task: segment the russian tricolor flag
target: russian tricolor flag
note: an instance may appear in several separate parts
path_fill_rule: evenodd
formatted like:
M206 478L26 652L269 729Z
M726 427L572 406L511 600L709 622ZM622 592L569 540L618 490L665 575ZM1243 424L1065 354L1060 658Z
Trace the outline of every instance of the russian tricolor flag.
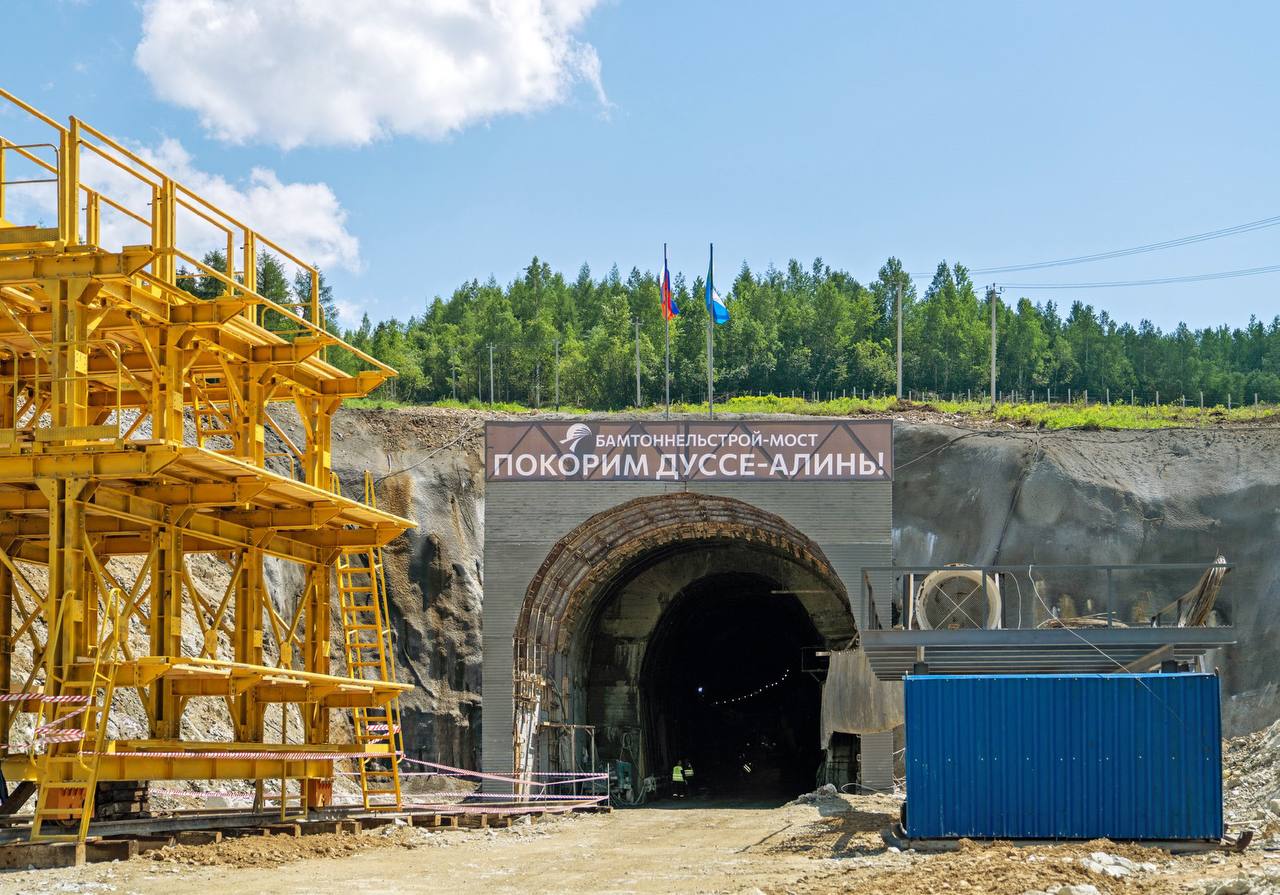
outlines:
M665 245L664 246L664 259L659 282L663 318L669 321L680 314L671 286L671 280L668 267Z

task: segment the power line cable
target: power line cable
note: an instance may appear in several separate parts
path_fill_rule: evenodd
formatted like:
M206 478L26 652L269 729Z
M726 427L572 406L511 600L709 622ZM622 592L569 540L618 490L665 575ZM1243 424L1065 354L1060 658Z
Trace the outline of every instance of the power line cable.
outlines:
M1030 263L974 269L970 270L970 274L981 275L1016 272L1095 262L1151 252L1252 232L1280 225L1280 215L1254 221L1168 240L1120 249L1090 254ZM912 278L922 278L933 277L933 272L911 273Z
M994 273L1004 273L1093 262L1155 251L1187 245L1268 228L1280 225L1280 215L1242 224L1169 240L1121 249L1060 259L1016 265L975 269L972 273L982 275Z
M1169 277L1116 281L1106 281L1071 283L1018 283L1002 282L998 285L1013 289L1089 289L1134 287L1202 282L1214 280L1255 276L1280 272L1280 264L1243 269Z

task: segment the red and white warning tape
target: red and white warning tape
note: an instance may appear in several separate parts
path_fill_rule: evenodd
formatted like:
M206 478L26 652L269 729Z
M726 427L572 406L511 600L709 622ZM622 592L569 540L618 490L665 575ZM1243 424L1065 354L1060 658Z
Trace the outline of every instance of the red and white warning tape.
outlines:
M72 742L82 739L84 735L84 730L64 727L66 723L88 711L88 706L84 705L52 721L35 727L33 731L33 739L48 743L61 743Z
M404 763L434 768L439 776L447 776L488 780L508 783L512 786L534 786L543 787L561 785L565 783L607 780L607 774L581 774L556 780L528 780L507 776L469 770L427 761L412 759L405 757L401 759ZM562 777L564 772L533 773L530 777L545 776Z
M56 729L46 731L36 735L36 739L45 743L67 743L80 741L84 736L84 731L79 729Z
M269 759L289 761L333 761L362 758L391 758L394 754L385 752L362 752L358 753L344 752L317 753L313 752L276 752L245 750L228 750L226 751L179 751L101 752L96 755L107 757L139 757L177 759L217 759L238 760ZM83 754L96 754L87 752Z
M0 693L0 702L13 702L32 701L44 703L89 704L90 698L86 695L45 695L38 693Z

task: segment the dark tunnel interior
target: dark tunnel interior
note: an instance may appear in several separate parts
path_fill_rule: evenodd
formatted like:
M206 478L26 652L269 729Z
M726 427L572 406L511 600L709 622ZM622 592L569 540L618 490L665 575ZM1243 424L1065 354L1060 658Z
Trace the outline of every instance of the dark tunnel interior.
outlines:
M819 740L821 684L801 669L802 648L820 644L820 638L800 600L769 579L750 574L718 574L690 583L664 613L646 654L640 681L651 757L659 774L669 783L672 764L683 758L695 771L688 794L691 798L766 800L789 799L812 788L815 772L822 758Z

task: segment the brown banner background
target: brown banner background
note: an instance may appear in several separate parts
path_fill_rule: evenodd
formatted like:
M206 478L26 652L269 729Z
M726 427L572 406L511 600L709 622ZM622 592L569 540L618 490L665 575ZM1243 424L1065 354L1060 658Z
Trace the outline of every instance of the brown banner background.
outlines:
M892 481L893 459L892 420L836 420L752 420L700 421L552 420L491 422L486 425L486 481Z

